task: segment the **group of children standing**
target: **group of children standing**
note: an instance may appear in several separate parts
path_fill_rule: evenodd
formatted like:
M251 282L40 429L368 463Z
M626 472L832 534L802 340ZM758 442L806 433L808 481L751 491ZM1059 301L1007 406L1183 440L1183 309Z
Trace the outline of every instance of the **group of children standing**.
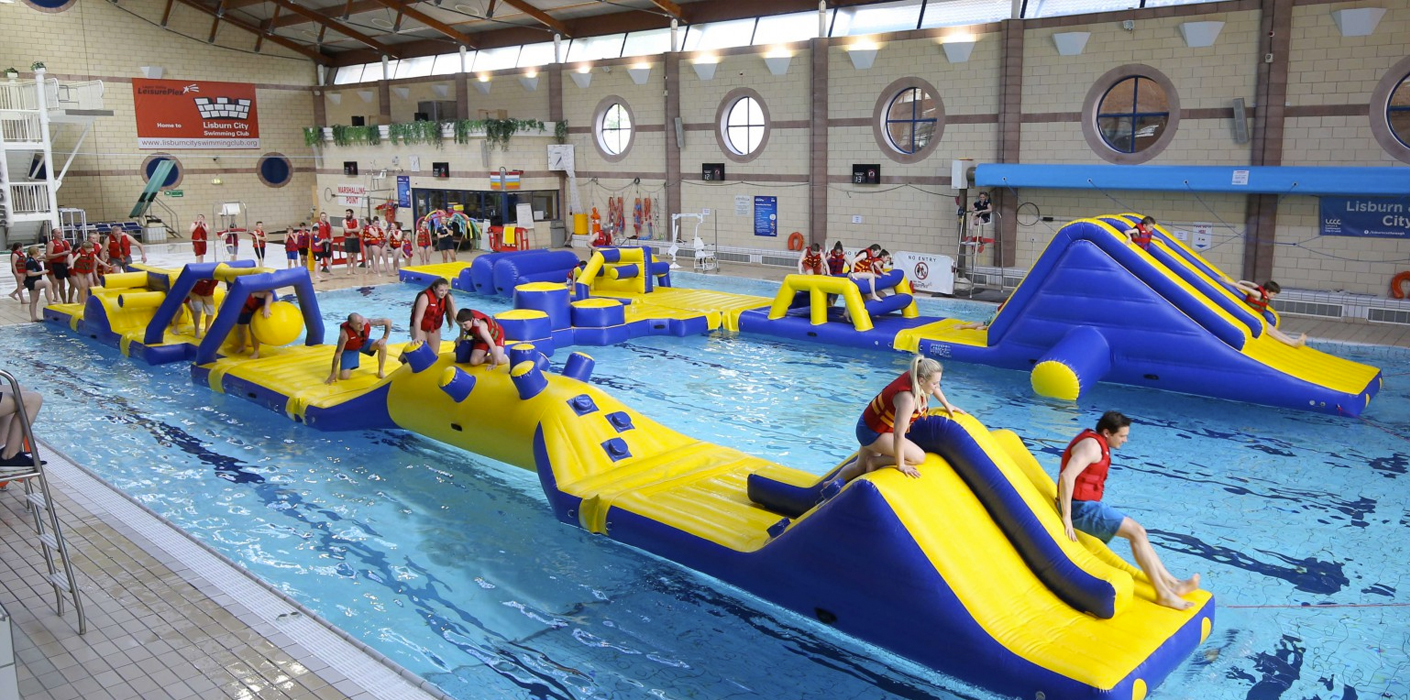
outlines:
M134 247L145 264L147 255L141 243L117 227L104 236L92 231L76 245L66 240L61 229L55 228L47 239L25 248L17 242L10 247L12 272L18 286L9 296L23 304L25 291L29 294L28 304L32 321L41 321L38 311L38 296L43 292L47 305L59 303L84 303L89 295L89 289L100 285L102 276L112 272L132 271Z

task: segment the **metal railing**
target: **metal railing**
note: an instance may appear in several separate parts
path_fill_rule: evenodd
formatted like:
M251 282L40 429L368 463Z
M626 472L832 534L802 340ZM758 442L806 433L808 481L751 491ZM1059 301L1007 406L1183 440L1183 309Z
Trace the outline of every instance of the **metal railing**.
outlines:
M41 143L43 139L42 126L37 112L27 114L11 112L12 113L0 113L0 140L8 144L18 143L25 144L32 144Z
M96 110L103 109L104 83L98 80L63 83L53 78L47 78L43 81L45 98L45 108L49 110L66 109ZM33 79L17 80L12 81L0 80L0 110L17 110L38 111L37 94Z
M36 183L10 183L9 211L13 215L21 215L47 213L49 209L48 187L47 183L40 182Z

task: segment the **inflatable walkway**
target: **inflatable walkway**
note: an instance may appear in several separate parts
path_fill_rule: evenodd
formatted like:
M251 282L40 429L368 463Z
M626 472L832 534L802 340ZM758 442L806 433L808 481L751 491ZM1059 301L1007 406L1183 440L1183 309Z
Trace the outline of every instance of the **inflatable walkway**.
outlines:
M679 434L642 416L586 382L593 361L575 352L560 376L548 374L542 355L520 346L510 372L456 366L451 356L415 349L392 380L387 398L390 416L396 425L535 472L556 514L563 521L683 564L948 674L1010 696L1065 698L1142 698L1191 653L1211 630L1215 603L1203 590L1187 597L1197 605L1185 612L1160 607L1143 575L1094 539L1067 541L1053 502L1055 487L1020 441L1010 433L992 434L971 417L923 419L913 432L929 453L917 480L886 469L843 485Z

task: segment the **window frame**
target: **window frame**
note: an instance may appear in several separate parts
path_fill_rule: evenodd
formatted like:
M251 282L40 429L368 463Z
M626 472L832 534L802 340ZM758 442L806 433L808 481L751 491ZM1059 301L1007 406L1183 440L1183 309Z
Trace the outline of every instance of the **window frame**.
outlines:
M185 168L180 159L170 153L162 152L156 152L145 158L139 169L139 174L145 185L150 181L151 173L150 167L157 161L163 159L170 160L175 164L173 171L176 177L174 182L160 186L158 191L166 191L179 188L184 180Z
M593 144L599 156L607 162L617 163L625 159L630 155L635 142L635 137L640 130L635 114L627 100L617 95L609 95L600 100L594 110L592 125ZM630 121L631 125L627 140L620 153L613 153L607 149L605 139L603 138L604 122L608 112L615 106L620 106Z
M1370 127L1374 138L1388 155L1403 163L1410 163L1410 142L1401 139L1390 125L1391 106L1390 101L1397 89L1403 85L1410 90L1410 57L1406 57L1388 68L1372 93L1368 107ZM1394 110L1397 111L1410 111L1410 107Z
M879 95L874 107L872 122L873 135L878 147L889 159L902 164L913 164L924 160L934 153L943 137L946 120L946 109L938 90L926 80L915 76L911 76L896 80L884 88ZM892 121L888 118L890 105L905 92L914 89L931 96L934 101L936 109L934 134L928 143L913 153L904 153L893 144L887 126Z
M255 173L260 182L266 186L272 188L282 188L288 186L294 178L296 171L293 163L291 159L283 153L275 152L268 152L261 156L257 162L255 168ZM283 183L276 183L268 179L264 172L265 163L271 160L283 160L287 167L288 177Z
M715 118L715 134L718 146L726 158L737 163L746 163L755 160L766 150L771 132L773 128L771 114L761 94L751 88L736 88L725 95L720 101ZM736 105L746 98L754 100L758 106L763 119L762 133L758 146L751 152L742 154L736 151L728 135L728 119L731 112ZM745 127L752 128L752 124Z
M1143 64L1127 64L1110 70L1097 79L1090 88L1084 101L1081 125L1084 137L1090 149L1099 157L1108 162L1116 164L1141 164L1157 158L1169 145L1178 133L1181 111L1179 95L1174 85L1166 75L1154 67ZM1142 114L1167 114L1166 126L1153 143L1145 149L1132 153L1119 151L1107 141L1099 129L1097 120L1099 114L1112 114L1132 117L1134 131L1134 107L1131 113L1098 113L1101 102L1112 89L1129 78L1142 78L1151 80L1165 92L1167 112Z

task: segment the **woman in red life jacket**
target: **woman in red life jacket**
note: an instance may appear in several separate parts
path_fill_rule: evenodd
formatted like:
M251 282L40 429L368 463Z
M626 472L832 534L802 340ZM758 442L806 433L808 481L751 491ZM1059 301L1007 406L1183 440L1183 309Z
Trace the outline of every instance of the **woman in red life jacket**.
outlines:
M316 223L314 229L315 258L322 262L319 266L324 273L331 273L330 267L333 249L333 241L332 228L326 212L320 212L319 219Z
M880 261L881 245L874 244L859 252L851 264L850 278L858 284L859 289L863 289L869 296L870 300L881 300L875 289L875 280L880 270L876 268Z
M1155 231L1156 220L1150 216L1146 216L1138 223L1133 228L1125 230L1124 233L1128 237L1131 242L1142 249L1148 249Z
M417 259L421 265L430 265L430 252L433 241L428 222L424 219L416 225L415 240L417 251Z
M357 313L353 313L348 316L347 321L341 324L337 345L333 356L331 373L324 383L331 385L340 379L345 380L350 379L352 371L359 368L361 355L378 358L377 378L385 378L385 365L387 353L387 342L392 326L391 320L384 318L369 319ZM370 330L374 327L380 327L384 330L380 339L370 340Z
M473 309L462 309L456 315L456 321L461 331L456 343L457 361L464 356L470 367L488 363L491 370L501 364L508 365L508 359L504 350L505 336L503 328L494 318ZM468 345L468 350L462 351L463 345Z
M923 451L905 437L913 421L927 415L930 397L936 398L951 417L965 413L948 402L940 388L942 368L938 361L915 354L907 371L895 379L868 403L856 425L856 434L860 448L855 460L844 466L837 474L847 482L859 475L890 466L913 478L921 476L914 466L925 460Z
M207 248L209 236L209 230L205 218L203 214L197 214L195 219L190 227L190 237L193 249L193 253L198 263L204 262L204 258L207 253Z
M404 257L403 247L405 243L405 234L401 231L400 227L390 223L387 232L387 241L386 246L387 256L390 266L389 272L394 273L398 273L401 267L401 263Z
M260 349L260 343L250 330L250 324L255 313L259 311L265 319L271 317L271 309L274 298L273 292L267 291L260 291L251 293L244 303L237 318L235 329L238 345L233 354L238 354L244 351L247 335L252 349L250 359L259 359Z
M1281 291L1281 287L1277 282L1270 280L1261 285L1245 280L1240 280L1234 283L1238 289L1245 294L1244 302L1250 306L1258 315L1268 321L1267 313L1272 301ZM1287 345L1294 347L1302 347L1306 345L1306 333L1300 334L1296 339L1280 331L1272 322L1267 322L1265 326L1270 336Z
M813 243L801 253L797 265L799 274L803 274L826 275L820 243Z
M10 298L15 299L21 304L25 303L24 294L25 288L25 258L22 243L12 243L9 251L11 258L12 273L16 284L16 289L9 294Z
M106 238L107 261L110 266L125 272L131 272L133 263L132 248L136 247L143 263L148 262L144 247L130 235L120 229L114 229Z
M348 276L352 275L355 267L365 267L365 263L359 263L358 259L362 251L361 232L361 226L352 209L347 209L342 224L344 234L343 247L346 258L346 269Z
M257 261L257 265L262 267L264 264L267 241L267 233L263 230L263 221L257 221L254 228L250 233L252 239L252 243Z
M72 269L72 277L77 293L77 300L78 304L84 304L89 296L91 287L98 286L97 273L102 265L101 258L101 253L96 243L90 239L85 241L75 254Z
M841 276L847 273L849 268L846 254L841 241L837 241L828 255L826 261L828 268L828 274L835 276Z
M385 234L378 218L374 216L371 221L367 223L363 230L363 248L367 271L379 275L383 274L385 254L384 246Z
M449 323L457 314L450 291L450 284L445 278L438 278L427 288L419 292L415 300L411 317L411 336L413 341L421 341L429 344L438 354L441 347L440 327Z
M1177 579L1166 570L1150 542L1144 528L1131 518L1102 502L1105 481L1110 467L1110 451L1121 447L1129 438L1131 419L1118 412L1109 410L1099 420L1094 430L1085 430L1072 440L1063 453L1058 480L1057 506L1068 538L1077 542L1076 531L1081 531L1108 543L1115 535L1128 539L1134 557L1155 588L1157 604L1180 610L1188 609L1193 604L1179 597L1199 589L1199 574L1184 580Z

